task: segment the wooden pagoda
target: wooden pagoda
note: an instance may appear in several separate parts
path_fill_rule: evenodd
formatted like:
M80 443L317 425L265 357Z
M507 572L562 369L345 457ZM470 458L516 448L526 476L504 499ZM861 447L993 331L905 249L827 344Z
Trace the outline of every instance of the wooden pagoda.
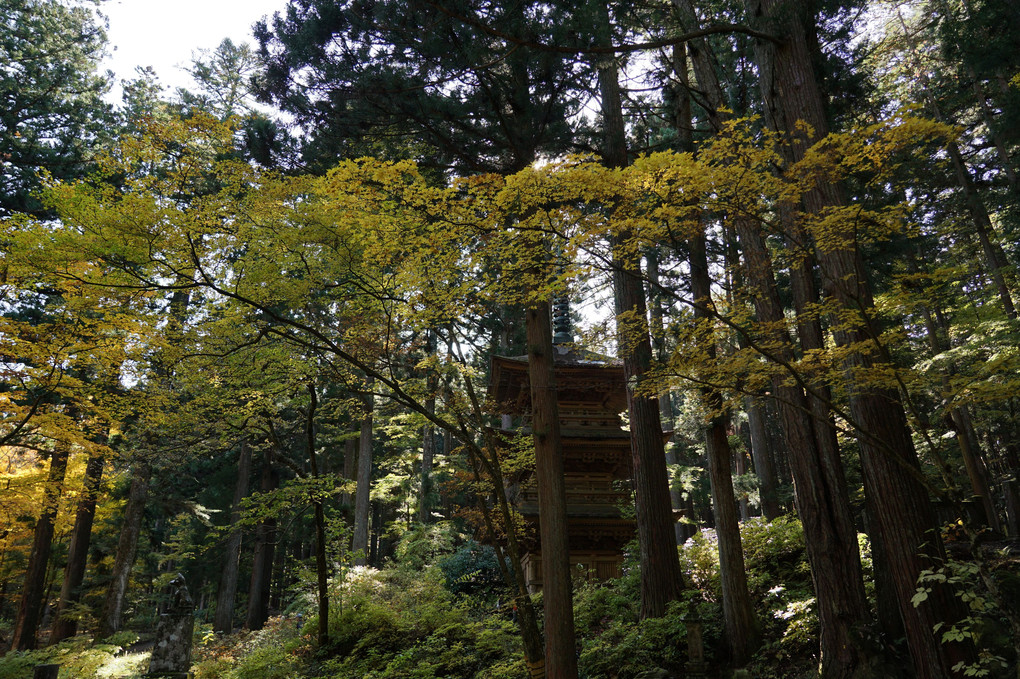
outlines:
M635 536L635 523L625 510L630 505L631 443L629 432L622 428L620 414L627 406L624 372L622 362L561 343L555 345L554 368L561 428L561 442L565 478L570 559L579 576L603 580L620 576L623 559L623 547ZM492 359L489 395L506 415L501 435L506 438L530 433L530 393L527 357L497 357ZM522 565L529 588L533 593L542 589L542 557L538 534L538 496L533 470L511 477L508 493L520 514L534 527L523 540ZM510 426L516 420L518 427Z

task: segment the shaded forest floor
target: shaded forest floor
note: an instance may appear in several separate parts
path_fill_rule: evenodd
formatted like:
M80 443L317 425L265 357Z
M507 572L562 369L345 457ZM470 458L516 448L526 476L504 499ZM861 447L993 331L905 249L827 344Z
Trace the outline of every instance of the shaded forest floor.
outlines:
M441 679L522 679L527 676L510 599L497 576L492 550L469 541L453 546L442 533L450 527L435 526L404 541L396 562L381 570L358 568L343 569L334 581L330 618L331 643L322 649L316 646L311 582L296 583L289 606L258 631L238 631L224 637L213 633L205 610L197 620L192 669L197 679ZM639 576L633 563L618 580L600 584L578 581L574 599L580 676L586 679L631 679L683 677L687 653L687 626L696 620L703 630L706 657L718 678L729 676L722 650L717 553L713 531L702 530L680 550L684 570L693 581L686 598L660 619L639 621ZM793 518L768 522L753 520L742 528L749 577L764 641L748 670L755 679L812 677L817 667L817 619L800 524ZM1020 611L1020 544L1016 540L984 543L982 565L998 585L1000 602L989 599L973 569L978 565L964 558L964 545L949 541L956 558L945 575L958 578L962 594L973 603L970 630L985 651L982 677L1017 676L1017 650L1010 647L1001 608L1004 603ZM0 659L0 679L29 679L36 663L61 663L61 679L109 679L141 676L147 666L152 634L125 631L101 644L82 636L36 652L10 653ZM897 659L905 659L902 641L885 639L878 633L865 643L874 644L875 676L898 677ZM870 551L862 535L861 547L866 571L870 573Z

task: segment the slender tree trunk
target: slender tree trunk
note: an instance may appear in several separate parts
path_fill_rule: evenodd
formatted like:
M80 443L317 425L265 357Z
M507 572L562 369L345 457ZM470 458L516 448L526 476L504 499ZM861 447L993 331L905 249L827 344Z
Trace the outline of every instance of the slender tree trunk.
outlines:
M543 596L545 612L545 676L551 679L576 679L577 673L571 583L564 471L560 438L560 425L555 378L550 305L546 302L538 302L526 309L529 373L532 415L532 431L535 447L537 485L539 500L539 516L543 580Z
M139 462L133 473L115 558L110 582L96 634L96 639L105 639L120 630L123 608L131 571L134 565L144 512L148 498L151 469L147 462Z
M248 607L244 628L255 631L261 629L268 620L275 548L277 539L276 518L271 516L263 520L256 528L253 563L248 595ZM274 456L272 447L267 447L264 455L260 486L261 493L270 493L276 490L279 484L279 476L274 466Z
M234 609L240 565L240 560L243 532L238 525L241 513L241 504L248 493L251 464L251 449L247 441L243 440L240 445L237 476L230 516L231 531L228 536L224 551L223 566L217 592L217 599L213 627L214 631L223 634L229 634L233 629Z
M773 520L783 513L781 505L778 500L778 480L765 422L765 411L758 397L749 397L744 400L748 420L749 436L751 443L751 454L756 475L758 479L762 513L766 519Z
M86 465L82 493L77 509L59 600L50 637L49 643L53 644L75 635L77 631L77 621L65 616L68 608L80 599L80 589L86 571L87 559L99 490L105 463L104 457L98 453L92 453Z
M517 610L517 622L521 635L525 658L533 679L543 679L545 672L545 653L543 636L538 626L537 613L530 595L521 563L521 550L513 526L513 514L509 504L499 464L498 446L493 430L485 430L485 448L468 447L469 456L476 483L483 484L482 468L489 470L495 498L495 504L505 529L506 549L505 553L498 541L494 540L498 567L508 587L517 594L514 600ZM482 495L477 494L476 503L489 534L495 536L500 534L493 518L493 509ZM452 435L444 436L444 453L448 455L452 447ZM487 450L491 455L485 456Z
M356 489L355 496L355 514L352 548L356 555L355 564L359 566L367 565L369 554L369 532L371 479L373 459L373 399L370 393L364 400L364 410L360 431Z
M951 409L949 415L956 433L956 437L969 479L974 497L978 498L985 516L982 525L989 527L998 532L1001 528L996 510L993 504L991 486L987 469L981 455L980 445L971 419L970 412L965 404ZM936 304L934 315L928 305L922 305L921 310L925 325L928 345L933 356L950 349L948 341L949 329L947 325L941 325L937 319L945 322L945 318ZM949 372L942 377L942 384L946 397L952 398L950 377L955 370L951 365ZM917 263L911 259L908 263L908 270L917 273Z
M1017 175L1005 141L994 120L995 115L988 101L988 96L972 66L968 64L967 69L968 75L972 80L972 89L979 104L985 126L995 146L999 156L1002 169L1006 175L1008 184L1011 190L1016 191L1018 187Z
M726 417L722 410L722 398L718 391L710 387L703 387L700 392L709 417L705 430L707 455L720 562L723 616L727 642L733 662L739 667L747 664L760 642L759 632L749 595L730 466L732 456L726 432ZM690 239L690 258L691 282L695 319L710 322L713 318L710 283L704 234ZM709 361L714 360L716 351L712 340L706 349Z
M316 541L315 546L318 611L317 640L320 648L327 647L329 640L329 612L328 571L326 555L326 534L323 501L317 493L312 498ZM309 383L308 388L310 401L306 419L306 446L312 478L319 479L319 469L317 452L315 446L316 439L314 419L317 407L317 395L314 383Z
M738 449L733 449L734 463L734 473L739 477L746 473L746 458L744 452ZM751 519L749 502L746 493L738 499L738 503L740 520L745 522Z
M985 258L988 271L996 288L1006 316L1014 321L1018 318L1016 309L1007 280L1007 275L1012 282L1014 276L1000 244L995 239L993 226L985 204L977 189L965 164L958 146L954 141L947 146L960 187L963 192Z
M421 524L428 524L432 522L431 492L433 487L432 476L436 446L436 430L434 426L428 424L423 427L422 433L423 439L423 449L420 476L420 484L418 512L418 519ZM435 398L430 398L426 403L426 407L433 415L435 412Z
M649 311L653 329L652 338L655 354L660 361L664 359L665 349L663 338L665 328L659 269L659 253L655 247L649 249L646 259L651 300ZM661 424L671 433L674 429L674 424L671 403L671 395L668 390L658 398ZM681 491L670 481L669 488L671 504L674 514L684 511L684 503ZM674 520L674 531L677 544L682 544L687 538L684 524ZM674 452L675 441L673 446L666 446L665 455L668 470L679 463Z
M420 524L428 524L432 522L431 494L433 489L432 474L436 449L436 429L434 424L429 421L424 425L422 433L422 457L420 475L420 484L418 510ZM436 400L435 395L438 385L438 379L430 368L427 380L428 395L425 404L426 412L433 417L436 411ZM430 328L427 332L426 349L430 357L436 353L436 333Z
M1006 316L1014 321L1018 318L1011 292L1007 283L1007 275L1012 282L1014 276L1001 246L995 239L993 226L985 204L975 185L970 171L956 142L951 140L947 147L959 188L962 192L985 258L985 264L996 288ZM946 120L929 86L929 80L924 69L918 69L916 75L925 92L925 103L931 116L936 120L942 122ZM899 15L900 22L907 33L906 25L901 15ZM1004 167L1008 165L1008 155L1004 155Z
M55 523L62 493L70 447L67 443L58 440L52 452L41 512L35 526L34 536L12 639L12 650L21 651L36 648L36 635L39 627L42 605L46 590L46 577L52 545Z
M1006 532L1009 537L1014 538L1020 537L1020 483L1015 476L1003 481L1003 487L1004 499L1006 514Z

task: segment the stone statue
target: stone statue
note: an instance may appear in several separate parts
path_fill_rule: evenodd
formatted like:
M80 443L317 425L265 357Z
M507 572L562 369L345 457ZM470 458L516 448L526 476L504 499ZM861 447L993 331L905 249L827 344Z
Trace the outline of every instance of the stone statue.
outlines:
M190 679L191 648L194 624L193 603L182 575L178 574L171 581L168 586L170 594L167 612L160 615L156 633L155 643L150 660L148 674L144 675L147 679Z

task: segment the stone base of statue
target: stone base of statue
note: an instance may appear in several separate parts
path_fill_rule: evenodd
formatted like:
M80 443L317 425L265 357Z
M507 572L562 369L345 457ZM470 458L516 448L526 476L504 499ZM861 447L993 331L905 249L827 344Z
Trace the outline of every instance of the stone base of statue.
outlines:
M160 615L156 636L147 674L142 676L146 679L191 679L190 664L192 639L194 628L193 603L182 576L178 575L169 584L169 600L166 613Z
M685 677L688 679L701 679L709 676L708 672L710 668L709 663L705 662L688 662L684 664Z
M689 617L685 619L687 632L688 660L684 665L685 676L691 679L700 679L708 676L709 666L704 657L704 645L702 635L702 621L695 617Z
M44 664L35 666L33 675L33 679L57 679L60 666L59 664Z

